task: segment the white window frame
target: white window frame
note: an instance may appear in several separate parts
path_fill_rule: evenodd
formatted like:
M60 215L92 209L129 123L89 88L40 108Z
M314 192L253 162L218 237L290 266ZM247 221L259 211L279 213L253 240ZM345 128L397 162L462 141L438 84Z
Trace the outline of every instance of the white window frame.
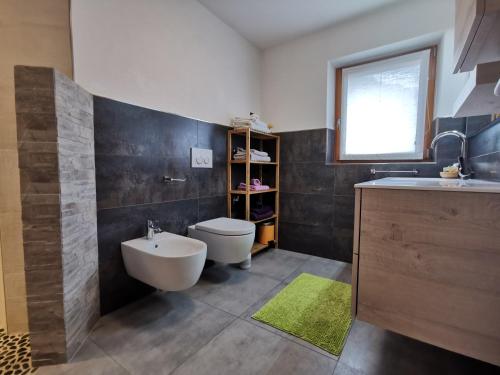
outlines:
M380 60L345 68L342 68L341 117L340 118L340 135L339 157L340 161L387 160L422 160L424 157L424 142L426 127L426 117L430 62L432 48L426 49L394 57L390 57ZM417 122L416 143L415 152L407 153L391 153L369 154L346 154L345 150L346 142L346 130L347 126L346 122L347 104L348 77L349 73L356 72L361 70L369 72L370 71L376 72L381 70L389 63L394 66L403 66L418 59L420 63L420 73L417 112ZM369 114L367 114L367 121L369 121Z

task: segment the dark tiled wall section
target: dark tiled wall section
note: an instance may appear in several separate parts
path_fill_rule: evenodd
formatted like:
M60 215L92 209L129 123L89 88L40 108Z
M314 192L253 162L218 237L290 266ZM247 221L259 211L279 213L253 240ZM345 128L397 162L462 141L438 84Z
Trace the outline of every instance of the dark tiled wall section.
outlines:
M226 140L227 128L220 125L207 123L123 103L100 97L94 97L94 111L98 221L99 265L101 300L101 313L106 314L151 292L152 288L128 276L124 268L120 246L120 242L146 235L146 219L158 219L163 230L183 235L187 234L187 227L197 222L226 215ZM194 169L190 167L190 147L209 148L213 150L213 169ZM177 178L188 178L185 183L164 184L161 177L165 175Z
M419 169L419 177L437 177L442 167L456 162L461 147L458 139L445 138L438 145L436 163L347 164L337 164L329 163L333 158L334 132L328 128L312 130L281 133L280 206L280 229L279 246L285 249L348 262L352 262L352 247L354 212L354 184L372 179L399 175L389 174L379 174L375 177L370 174L370 169L375 168L379 170L404 170ZM433 125L433 135L445 131L453 129L469 133L477 132L488 122L489 116L469 118L444 118L436 120Z
M475 178L496 181L500 181L500 118L491 123L486 116L482 122L475 126L478 128L471 136L469 143L469 150L470 164L474 172Z

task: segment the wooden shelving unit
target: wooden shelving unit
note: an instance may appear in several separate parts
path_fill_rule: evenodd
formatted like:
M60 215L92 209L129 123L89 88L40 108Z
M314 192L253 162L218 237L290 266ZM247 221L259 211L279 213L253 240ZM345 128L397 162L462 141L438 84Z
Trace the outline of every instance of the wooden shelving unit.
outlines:
M270 247L277 247L278 241L279 205L279 169L280 139L278 135L263 133L246 128L235 128L228 131L227 154L227 166L228 170L227 187L228 194L227 198L228 216L251 221L257 225L267 222L274 222L274 242L266 245L255 242L252 248L252 255ZM250 213L252 199L265 196L268 201L272 200L274 204L274 215L265 219L255 221L251 220ZM268 152L271 157L271 161L267 162L251 161L250 152L251 147ZM249 190L250 182L251 178L259 178L264 184L268 184L267 178L273 181L270 189L261 191L253 191ZM233 147L240 146L245 148L246 152L246 156L245 160L233 160ZM234 204L233 199L236 197L244 197L244 208L239 214L239 218L234 208ZM236 171L236 169L247 187L246 190L238 190L236 185L243 181L233 181L233 177ZM274 193L274 199L268 195ZM232 137L238 137L236 140Z

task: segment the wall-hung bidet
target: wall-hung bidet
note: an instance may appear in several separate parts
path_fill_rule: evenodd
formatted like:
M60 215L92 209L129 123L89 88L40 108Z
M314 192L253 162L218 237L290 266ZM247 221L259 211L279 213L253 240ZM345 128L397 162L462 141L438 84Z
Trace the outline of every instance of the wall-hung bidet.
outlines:
M139 280L158 289L166 291L176 291L191 288L199 279L207 256L207 245L201 241L166 232L156 233L152 240L145 237L122 242L121 249L127 273L134 278Z
M240 267L245 269L250 267L250 255L255 236L255 224L247 221L222 217L198 223L188 227L188 236L207 243L207 259L223 263L240 263Z

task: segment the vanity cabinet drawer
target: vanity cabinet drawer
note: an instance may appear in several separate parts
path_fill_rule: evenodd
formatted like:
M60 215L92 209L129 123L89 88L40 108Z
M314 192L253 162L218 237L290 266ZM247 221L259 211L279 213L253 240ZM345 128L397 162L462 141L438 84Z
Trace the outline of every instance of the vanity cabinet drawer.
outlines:
M353 309L358 318L384 328L457 352L500 365L500 194L431 191L375 189L360 189L359 255L354 258L354 267L357 272L354 288L356 296L353 300Z

